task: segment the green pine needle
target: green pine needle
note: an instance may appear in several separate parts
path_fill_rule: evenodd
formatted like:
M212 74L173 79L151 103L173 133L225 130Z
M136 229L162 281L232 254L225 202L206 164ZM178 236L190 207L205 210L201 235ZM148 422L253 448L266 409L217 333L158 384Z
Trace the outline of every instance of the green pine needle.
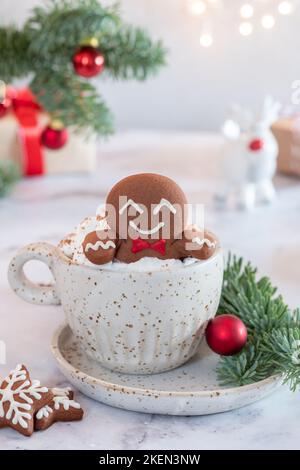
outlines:
M31 84L31 88L40 104L54 117L60 119L66 126L74 128L76 130L85 130L87 135L93 133L100 135L107 135L113 133L113 118L109 110L104 102L91 84L87 81L82 79L71 73L67 72L63 75L57 74L50 75L48 71L42 70L33 80Z
M295 391L300 384L300 309L291 312L281 297L276 295L277 290L266 276L258 280L256 270L249 263L245 264L241 258L229 256L225 272L222 292L218 314L231 313L242 319L248 329L248 341L242 352L234 356L221 357L217 371L221 385L241 386L262 380L275 374L283 375L284 383L288 383L291 390Z

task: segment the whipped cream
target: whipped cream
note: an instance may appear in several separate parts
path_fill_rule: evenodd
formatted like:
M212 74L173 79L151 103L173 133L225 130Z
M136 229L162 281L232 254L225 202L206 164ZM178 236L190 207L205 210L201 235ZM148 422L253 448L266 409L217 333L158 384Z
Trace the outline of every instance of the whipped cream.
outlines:
M92 216L87 217L75 228L73 232L66 236L58 245L61 251L70 259L77 264L87 266L96 269L132 271L138 271L142 272L146 271L165 270L169 270L179 268L184 268L196 263L200 263L202 262L195 258L186 258L182 261L177 259L171 259L163 260L152 257L145 257L133 263L124 263L117 260L103 265L96 265L90 262L84 254L82 244L87 234L91 232L99 230L100 231L109 228L106 220L103 215Z
M101 231L107 229L108 225L106 220L103 215L99 215L86 217L79 225L75 227L74 231L66 236L58 245L61 250L68 258L72 259L75 263L80 264L87 265L94 268L97 267L88 260L84 254L82 244L87 234L94 231Z
M163 260L153 257L145 257L135 262L129 263L124 263L117 260L110 263L105 264L97 267L99 268L112 271L119 271L117 270L126 271L142 272L159 271L167 271L179 268L184 268L193 264L202 262L197 259L193 258L186 258L182 261L178 259L169 259Z

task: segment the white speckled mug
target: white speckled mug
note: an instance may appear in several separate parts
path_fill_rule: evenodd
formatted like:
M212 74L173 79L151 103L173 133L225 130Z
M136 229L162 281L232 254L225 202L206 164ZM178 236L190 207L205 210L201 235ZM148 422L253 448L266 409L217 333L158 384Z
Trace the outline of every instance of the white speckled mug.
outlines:
M39 304L62 304L68 322L75 336L88 356L113 370L126 373L148 374L161 372L181 365L194 355L202 339L208 320L216 314L221 292L223 273L223 256L220 247L210 259L183 267L142 272L100 269L95 269L73 263L57 248L44 242L23 247L11 262L8 271L8 276L11 287L24 300ZM47 264L53 275L55 282L54 286L42 286L34 284L26 278L23 269L24 264L31 260L39 260Z

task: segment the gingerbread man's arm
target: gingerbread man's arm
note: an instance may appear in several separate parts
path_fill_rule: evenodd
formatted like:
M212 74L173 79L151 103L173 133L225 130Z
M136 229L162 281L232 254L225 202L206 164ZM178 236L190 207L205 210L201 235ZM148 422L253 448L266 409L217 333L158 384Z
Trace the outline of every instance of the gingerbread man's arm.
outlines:
M84 254L88 260L92 263L96 265L101 265L113 261L118 247L119 242L117 236L112 237L111 234L108 236L105 231L100 232L98 231L93 231L88 234L85 238L82 244Z
M176 250L178 257L182 258L189 257L193 257L198 259L203 260L210 258L215 252L219 245L219 241L215 235L211 232L207 231L200 231L196 226L189 226L184 232L181 239L175 241L173 245L173 249Z

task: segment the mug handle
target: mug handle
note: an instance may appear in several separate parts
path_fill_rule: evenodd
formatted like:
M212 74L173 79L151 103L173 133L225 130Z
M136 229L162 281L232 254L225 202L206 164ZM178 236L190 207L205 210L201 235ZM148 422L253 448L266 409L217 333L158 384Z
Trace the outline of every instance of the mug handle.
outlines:
M11 261L8 270L8 280L11 287L18 296L28 302L41 305L59 305L61 302L56 289L55 284L46 286L35 284L26 277L23 267L28 261L35 260L41 261L47 265L53 276L53 271L54 261L56 257L57 249L55 246L47 243L36 243L25 246L21 249Z

